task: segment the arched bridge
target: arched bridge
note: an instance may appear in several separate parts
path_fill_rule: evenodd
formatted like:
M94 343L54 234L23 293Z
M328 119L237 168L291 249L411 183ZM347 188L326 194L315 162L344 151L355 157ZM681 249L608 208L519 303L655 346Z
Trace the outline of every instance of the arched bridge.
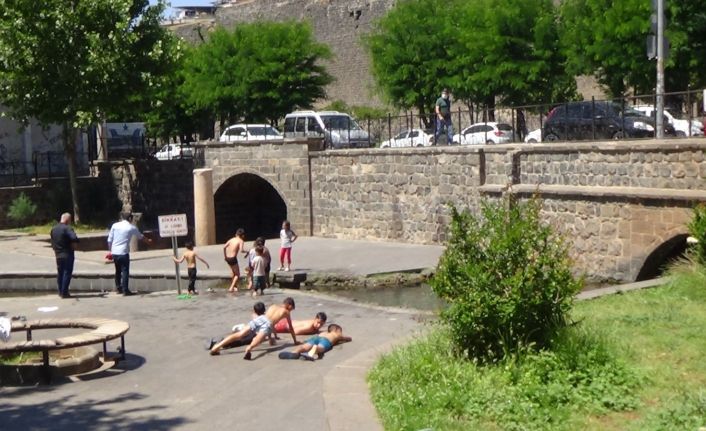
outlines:
M477 209L481 196L498 197L504 192L526 198L537 192L543 198L543 216L569 238L577 266L589 279L627 281L644 279L658 274L665 260L683 251L692 207L706 200L706 139L685 140L550 144L321 151L311 151L306 142L229 144L207 143L203 149L203 165L212 169L216 222L219 242L230 236L237 227L245 227L249 239L259 235L276 237L283 219L289 219L298 234L350 239L389 240L417 243L442 243L446 238L446 229L450 219L447 203Z

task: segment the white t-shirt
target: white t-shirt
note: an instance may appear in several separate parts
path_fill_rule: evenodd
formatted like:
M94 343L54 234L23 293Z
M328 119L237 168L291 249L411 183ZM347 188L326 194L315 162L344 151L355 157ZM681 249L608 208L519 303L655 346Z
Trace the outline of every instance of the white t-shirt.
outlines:
M292 246L292 239L294 235L293 231L289 230L282 229L280 233L281 243L281 248L291 248Z
M261 256L257 256L257 255L252 259L253 275L254 276L265 276L266 274L265 270L266 268L266 264L265 259Z

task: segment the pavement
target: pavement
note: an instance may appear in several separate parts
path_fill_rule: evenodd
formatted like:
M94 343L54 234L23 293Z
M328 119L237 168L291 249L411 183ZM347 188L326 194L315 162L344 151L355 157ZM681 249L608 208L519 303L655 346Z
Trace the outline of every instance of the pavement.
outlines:
M179 300L175 291L164 291L130 297L98 292L78 293L71 299L61 299L54 294L19 297L0 297L0 315L37 319L51 317L104 317L127 321L132 328L126 335L127 359L111 369L61 380L47 386L25 387L0 387L0 414L3 430L85 429L98 430L194 430L231 428L241 430L371 430L382 429L369 398L365 375L382 353L422 332L431 315L416 310L376 307L316 293L274 288L258 299L269 305L292 295L296 303L293 319L311 318L317 311L326 311L330 323L339 323L354 341L337 346L316 362L279 360L278 352L293 348L291 336L283 336L276 346L260 345L254 352L252 361L242 360L244 346L223 351L221 356L211 357L204 347L210 337L225 335L234 324L249 321L255 300L244 294L228 295L223 290ZM293 265L296 269L314 272L360 275L405 271L434 267L443 247L302 237L293 246ZM54 273L53 251L38 237L17 236L0 232L0 275ZM153 250L132 253L131 273L174 274L174 266L170 260L171 250ZM114 267L104 263L105 251L77 252L76 273L110 275ZM222 246L198 247L197 252L211 264L211 269L199 268L199 274L228 277L229 271L222 259ZM43 307L57 307L54 311L42 312ZM271 240L270 249L277 250L276 242ZM7 280L0 277L1 292ZM110 343L109 350L115 350L118 343Z

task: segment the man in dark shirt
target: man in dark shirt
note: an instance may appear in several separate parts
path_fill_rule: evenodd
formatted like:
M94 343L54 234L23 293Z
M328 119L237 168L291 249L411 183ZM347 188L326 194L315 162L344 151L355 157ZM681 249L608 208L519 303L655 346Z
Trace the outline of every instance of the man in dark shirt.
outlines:
M50 235L52 247L55 253L57 265L57 283L59 296L63 298L70 298L69 287L71 281L74 263L74 249L79 240L71 227L71 216L68 212L61 215L60 222L52 228Z
M435 140L435 145L440 145L439 139L443 132L446 132L446 145L452 145L453 141L453 126L451 118L451 103L448 89L444 88L441 95L437 100L435 104L436 121Z

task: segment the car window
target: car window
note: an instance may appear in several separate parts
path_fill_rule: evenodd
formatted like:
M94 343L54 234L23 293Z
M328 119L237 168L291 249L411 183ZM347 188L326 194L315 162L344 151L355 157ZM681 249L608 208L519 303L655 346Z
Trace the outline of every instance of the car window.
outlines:
M397 140L405 138L407 134L407 131L404 131L400 133L393 138Z
M479 126L472 126L468 128L467 134L478 133L482 131L482 126L478 125Z
M513 131L512 126L508 125L510 124L503 123L499 123L497 126L498 129L504 131Z
M582 113L583 108L584 104L568 104L568 118L581 118L583 114ZM563 109L567 109L566 105Z
M313 133L320 134L323 132L315 117L308 117L307 122L307 127L308 131Z
M297 132L301 132L301 133L305 132L305 128L306 122L305 124L306 118L304 117L300 117L296 119L295 130Z
M411 137L409 138L414 138L419 137L419 132L416 130L412 131L411 131L409 136Z
M278 136L279 132L271 126L250 126L248 128L251 135L256 136Z
M294 133L295 119L294 117L290 117L285 119L284 128L284 132L287 133Z
M226 135L229 136L233 136L238 134L236 128L229 128L228 130L227 128Z
M326 128L330 130L341 130L339 129L348 130L360 130L360 127L353 119L346 115L322 115L321 118Z

